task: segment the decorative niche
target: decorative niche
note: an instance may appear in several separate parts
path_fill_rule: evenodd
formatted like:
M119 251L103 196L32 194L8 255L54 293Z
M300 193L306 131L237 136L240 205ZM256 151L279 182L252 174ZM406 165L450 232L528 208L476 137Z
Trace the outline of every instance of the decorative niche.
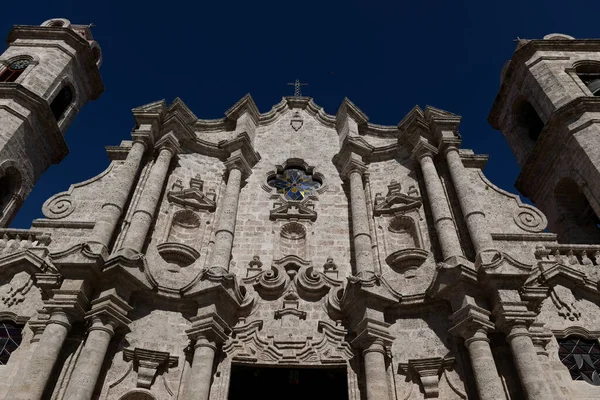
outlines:
M270 196L274 201L270 216L271 220L304 220L315 221L317 217L317 213L315 210L315 202L318 198L318 194L323 193L325 189L322 175L314 171L314 167L310 166L301 159L289 159L282 165L277 165L276 170L269 173L266 182L262 188L272 195Z
M200 256L202 243L216 207L214 190L204 194L203 187L204 183L198 175L190 180L188 189L184 189L181 180L177 180L167 194L167 198L169 202L168 215L169 215L162 238L157 247L159 254L169 265L168 270L172 272L179 272L182 267L187 267L196 261Z
M400 184L393 180L388 187L388 192L385 197L378 193L375 199L374 215L378 228L378 233L382 236L386 263L393 269L408 278L416 277L416 271L430 255L424 248L422 235L419 224L421 218L419 211L422 205L422 201L416 188L412 185L406 194L402 193Z
M307 259L306 238L307 234L306 229L303 225L297 222L290 222L283 225L280 230L279 247L280 254L283 256L293 255L303 259Z

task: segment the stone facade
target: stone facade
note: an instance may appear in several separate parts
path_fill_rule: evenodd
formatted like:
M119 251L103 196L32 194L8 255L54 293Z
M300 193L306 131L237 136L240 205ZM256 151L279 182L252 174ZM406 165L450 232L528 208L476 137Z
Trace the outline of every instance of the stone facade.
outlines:
M553 189L565 198L573 193L560 184L562 168L571 177L594 212L597 179L593 135L595 98L585 84L600 54L596 41L575 41L560 34L521 44L507 69L489 121L502 129L524 169L520 184L550 217L565 241L548 231L545 213L489 183L482 171L488 157L460 148L459 116L432 107L412 109L397 126L375 125L347 98L334 116L328 114L309 97L285 97L267 113L260 113L248 94L217 120L198 119L179 98L170 104L160 101L132 110L136 125L130 140L106 149L112 162L104 172L48 199L42 208L46 218L33 221L31 230L2 229L0 243L0 319L20 340L0 367L0 397L8 399L137 399L226 400L234 391L229 385L244 366L289 368L294 385L305 368L343 370L345 390L334 398L354 400L405 399L594 399L600 397L597 354L559 356L559 348L574 337L598 347L600 245L589 235L579 245L569 240L582 232L563 226L547 191ZM45 52L72 44L77 58L63 59L73 80L79 103L100 93L101 83L89 79L94 55L96 80L99 52L76 37L79 27L51 22L42 27L15 27L9 49L0 58L3 65L24 54L40 61L13 83L0 83L3 99L24 92L49 101L59 75ZM549 169L536 157L548 134L573 141ZM4 137L25 135L10 113L1 115ZM520 107L526 99L546 124L536 143L532 131L538 121ZM43 157L38 154L20 155L16 150L0 158L33 165ZM16 46L21 41L42 42L52 34L53 46ZM32 120L49 111L47 102L30 112ZM586 70L577 75L578 62L585 60ZM579 199L575 197L569 210L576 213ZM65 129L69 120L59 121L56 129ZM534 181L543 164L548 172ZM315 399L327 388L315 388ZM565 358L576 360L567 368Z

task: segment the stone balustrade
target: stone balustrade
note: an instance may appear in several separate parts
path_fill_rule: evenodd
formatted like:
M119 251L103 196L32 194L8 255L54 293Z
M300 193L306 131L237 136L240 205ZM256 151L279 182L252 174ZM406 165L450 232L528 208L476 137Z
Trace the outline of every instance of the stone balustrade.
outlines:
M593 265L595 266L600 265L600 245L574 244L561 244L559 245L551 245L539 246L536 248L535 255L537 259L549 261L559 261L564 264L569 265Z
M0 254L7 254L34 248L47 247L51 240L50 234L40 231L25 229L0 229Z

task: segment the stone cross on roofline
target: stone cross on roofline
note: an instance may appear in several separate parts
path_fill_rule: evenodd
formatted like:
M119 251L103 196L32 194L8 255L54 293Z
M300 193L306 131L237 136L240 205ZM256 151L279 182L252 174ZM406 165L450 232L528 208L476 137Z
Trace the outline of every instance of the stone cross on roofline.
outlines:
M300 97L302 96L301 91L301 86L309 85L306 83L301 83L299 79L296 79L294 83L287 83L287 85L294 86L294 97Z

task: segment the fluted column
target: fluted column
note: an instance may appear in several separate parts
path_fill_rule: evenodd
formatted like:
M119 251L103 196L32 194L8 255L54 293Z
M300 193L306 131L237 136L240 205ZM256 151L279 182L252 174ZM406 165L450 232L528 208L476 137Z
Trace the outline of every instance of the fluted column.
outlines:
M216 229L214 251L210 267L218 267L228 271L233 243L238 207L239 197L242 179L242 168L238 162L227 163L229 172L224 196L222 198L222 203L218 225Z
M357 274L363 271L373 271L373 257L371 249L372 245L370 232L365 193L362 176L364 168L356 167L351 169L349 173L352 220L353 237L353 241L355 256L356 272Z
M217 348L215 343L205 338L198 338L194 346L194 352L191 370L187 382L185 394L182 400L209 400L212 377L214 360Z
M446 141L445 146L446 146L445 153L451 177L458 195L459 201L475 251L478 252L483 249L491 247L491 237L487 229L487 224L483 210L481 205L469 179L467 170L464 166L460 157L459 151L454 142Z
M117 224L122 214L125 205L129 196L140 167L142 159L147 147L146 143L142 139L134 141L132 146L123 165L119 167L118 178L118 184L111 186L111 193L105 193L110 198L103 206L100 214L93 229L91 242L99 243L105 247L109 245Z
M51 373L67 336L71 328L70 318L65 312L59 311L54 311L51 315L42 335L35 352L31 357L23 371L23 375L15 382L9 392L13 400L34 400L41 399Z
M542 368L533 342L527 327L524 323L513 323L509 328L507 336L507 341L511 348L515 365L525 393L528 400L533 400L552 399L553 395L549 385L546 379L546 375Z
M150 227L153 221L160 198L166 179L171 160L178 150L177 140L171 133L163 137L157 144L159 151L157 158L150 172L139 201L133 214L131 222L122 246L123 248L130 249L136 252L141 252L147 236Z
M92 324L88 331L88 335L82 350L78 358L67 388L64 399L69 400L80 400L91 399L103 364L110 341L114 334L114 323L111 321L103 322L101 318L97 317L92 319Z
M428 145L421 144L415 152L420 164L435 226L442 253L444 259L454 256L463 256L462 250L446 195L444 190L438 173L436 169L432 158L435 150Z
M376 400L389 399L389 394L385 361L386 351L383 341L379 340L375 340L362 350L363 355L365 371L367 395L367 400Z

